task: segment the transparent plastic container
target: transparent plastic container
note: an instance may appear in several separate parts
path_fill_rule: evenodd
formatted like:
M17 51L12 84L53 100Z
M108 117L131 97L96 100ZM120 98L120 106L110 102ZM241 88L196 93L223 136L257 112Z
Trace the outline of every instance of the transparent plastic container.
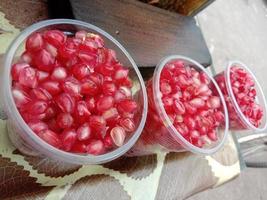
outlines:
M189 58L183 56L177 55L173 55L165 58L160 61L155 70L152 78L148 81L146 86L148 95L148 114L147 119L144 130L140 138L131 151L126 154L130 156L139 155L145 155L154 153L162 151L169 152L173 151L174 152L190 151L195 153L204 154L212 154L219 150L223 145L225 141L228 131L228 113L227 109L222 93L219 88L216 82L210 74L206 71L202 65L195 61ZM160 89L160 78L162 70L166 64L174 60L179 60L184 62L188 66L192 67L198 71L204 72L211 81L210 85L214 86L213 90L219 95L221 101L221 105L225 118L223 126L221 126L216 130L218 138L218 140L209 144L207 144L201 148L196 146L192 144L183 137L176 129L172 123L165 110L161 99L162 95Z
M222 91L225 95L225 100L227 104L229 115L229 128L233 130L252 130L254 133L263 131L267 128L267 123L266 114L267 116L266 100L261 86L254 74L246 65L239 61L230 61L224 71L221 72L214 77L221 89ZM241 68L245 70L252 78L255 84L255 88L257 96L256 97L256 103L257 103L262 107L263 111L263 115L260 126L258 127L254 126L247 118L243 113L237 101L232 88L230 73L233 66L236 66Z
M54 20L50 20L44 21L34 24L23 31L18 36L12 43L9 48L5 57L4 66L4 71L2 75L1 95L3 104L3 108L8 117L7 121L8 133L13 144L23 153L29 155L50 158L53 160L60 161L67 163L78 164L95 164L104 163L115 159L126 153L135 143L139 137L143 129L145 123L147 112L147 96L144 82L136 64L124 47L115 39L112 36L101 29L95 26L81 21L64 19L56 19ZM12 64L15 63L25 48L25 40L32 33L50 29L57 29L62 31L68 35L72 35L76 32L82 30L100 35L105 40L105 46L116 51L116 54L119 61L129 68L129 75L133 82L132 93L135 100L139 106L136 122L136 129L125 141L124 145L110 152L97 156L72 153L67 152L57 149L45 142L32 131L24 121L17 109L11 93L11 77L10 72Z

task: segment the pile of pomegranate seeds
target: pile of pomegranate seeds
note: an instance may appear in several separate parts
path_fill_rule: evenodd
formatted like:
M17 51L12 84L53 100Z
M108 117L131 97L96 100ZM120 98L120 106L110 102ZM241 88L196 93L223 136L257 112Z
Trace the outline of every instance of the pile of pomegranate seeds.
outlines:
M21 56L19 62L15 63L12 67L11 73L12 77L12 93L17 107L22 117L29 126L38 136L51 145L62 150L77 153L86 153L96 155L105 153L123 145L128 137L135 131L136 126L135 119L138 108L137 104L133 99L131 91L132 82L128 75L129 70L120 63L116 58L116 53L111 49L105 48L103 39L98 35L81 31L77 32L74 36L67 36L62 32L58 30L49 30L47 31L34 33L27 38L25 51Z
M207 75L203 72L198 72L193 67L187 66L184 62L177 60L166 64L161 72L160 81L160 87L162 102L166 112L175 128L187 141L200 148L207 144L207 145L218 140L216 129L224 120L224 115L222 111L220 111L221 104L220 99L217 94L214 94L210 88L211 83ZM149 102L148 123L146 123L144 141L148 143L150 139L154 140L169 149L177 149L179 145L178 142L174 141L171 135L164 124L159 117L156 111L156 107L153 96L152 82L150 80L147 86Z
M254 81L252 77L244 68L237 66L232 66L230 70L230 77L231 87L237 102L242 112L252 125L256 127L260 126L263 115L263 110L261 106L256 102L256 98L257 94ZM215 78L224 95L225 100L228 108L230 123L230 127L236 129L243 129L248 128L242 122L233 105L230 97L227 90L226 86L226 82L224 73L219 73Z

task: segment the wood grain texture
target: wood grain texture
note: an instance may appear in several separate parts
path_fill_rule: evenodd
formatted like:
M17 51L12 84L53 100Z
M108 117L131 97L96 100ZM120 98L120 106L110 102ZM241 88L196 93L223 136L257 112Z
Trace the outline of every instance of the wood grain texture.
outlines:
M133 57L139 67L154 67L160 60L162 58L168 55L177 54L188 56L207 66L211 64L211 58L200 29L196 24L194 18L182 16L138 1L128 0L70 0L73 10L74 18L85 21L98 26L108 32L121 42Z

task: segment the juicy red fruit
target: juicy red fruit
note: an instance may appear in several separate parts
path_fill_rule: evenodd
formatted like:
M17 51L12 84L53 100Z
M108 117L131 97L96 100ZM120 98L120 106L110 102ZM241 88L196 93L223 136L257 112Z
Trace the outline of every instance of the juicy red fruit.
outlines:
M49 144L59 149L70 152L84 154L100 155L113 150L123 145L136 129L138 105L133 98L132 93L132 87L133 83L129 75L129 69L123 66L116 57L116 51L104 47L104 40L98 35L82 31L76 32L75 37L65 35L64 32L57 30L47 30L42 32L34 33L27 38L26 43L26 48L20 58L18 63L14 63L11 70L12 84L12 94L16 105L23 119L33 131L42 139Z

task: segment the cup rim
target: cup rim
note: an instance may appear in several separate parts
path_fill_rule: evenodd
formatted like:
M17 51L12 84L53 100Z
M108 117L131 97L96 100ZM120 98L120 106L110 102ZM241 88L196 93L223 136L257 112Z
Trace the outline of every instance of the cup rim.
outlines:
M260 94L256 94L259 95L262 97L264 109L264 113L265 117L267 117L267 108L266 99L261 86L253 72L243 63L237 60L232 60L234 61L229 61L226 68L225 78L226 80L226 87L232 103L233 103L235 111L238 113L238 117L240 117L242 122L249 128L252 130L254 130L256 132L260 132L265 130L267 126L267 118L265 121L265 123L262 128L256 127L251 123L243 113L240 108L236 100L236 98L232 89L231 84L230 75L231 67L232 67L236 64L240 67L244 68L252 77L255 83L256 84Z
M5 66L4 71L3 85L4 85L3 93L7 99L5 103L4 102L4 107L8 113L12 113L13 117L17 120L20 127L23 131L20 133L23 138L27 138L27 142L36 147L44 154L66 162L77 164L98 164L107 162L115 159L126 153L137 141L142 131L145 124L147 113L148 108L147 103L147 95L145 87L144 81L138 68L136 64L133 59L124 47L112 36L108 33L96 26L82 21L77 20L65 19L54 19L50 20L45 20L34 24L28 27L22 31L10 45L5 56L4 65ZM83 155L72 153L66 152L62 150L56 148L50 145L37 136L29 127L23 119L19 113L17 109L14 101L12 96L10 83L11 81L10 72L13 58L17 49L30 34L41 29L51 25L57 25L59 24L63 24L80 26L89 29L101 34L117 46L127 58L131 64L138 78L141 87L143 99L143 106L142 115L138 127L132 135L131 137L123 146L119 147L112 151L105 154L96 156L92 155Z
M222 93L217 83L212 76L207 72L203 66L196 61L192 59L185 56L179 55L169 55L171 56L164 57L158 64L154 72L153 81L153 97L155 102L159 105L155 107L161 119L165 126L169 131L174 139L182 145L185 149L190 151L194 153L208 155L212 154L218 151L223 145L227 137L228 133L229 122L228 117L228 112L226 104ZM217 143L214 147L205 149L206 148L200 148L192 144L185 139L176 129L173 125L164 108L163 103L161 98L160 85L160 78L161 72L165 65L170 61L176 59L180 59L185 60L193 64L207 75L210 79L214 85L219 94L224 110L225 122L224 132L220 142Z

